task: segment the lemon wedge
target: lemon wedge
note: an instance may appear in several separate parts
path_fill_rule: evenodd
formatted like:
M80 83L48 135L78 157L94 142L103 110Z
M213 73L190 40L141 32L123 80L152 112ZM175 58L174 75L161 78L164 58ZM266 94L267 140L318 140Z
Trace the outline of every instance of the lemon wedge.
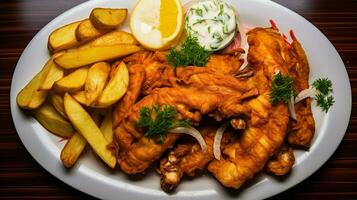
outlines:
M184 26L183 20L184 16L182 6L180 0L139 0L134 9L131 15L130 22L130 28L132 33L139 43L145 47L153 50L160 49L160 50L168 48L179 40L181 34Z

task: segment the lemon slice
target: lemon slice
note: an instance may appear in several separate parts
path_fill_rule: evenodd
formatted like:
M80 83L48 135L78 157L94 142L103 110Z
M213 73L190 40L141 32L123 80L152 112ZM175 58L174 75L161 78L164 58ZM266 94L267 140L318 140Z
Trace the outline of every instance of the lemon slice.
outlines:
M131 15L130 22L130 29L134 36L144 47L155 50L156 49L164 49L169 47L173 44L179 39L183 29L183 11L182 6L179 0L139 0L133 11Z

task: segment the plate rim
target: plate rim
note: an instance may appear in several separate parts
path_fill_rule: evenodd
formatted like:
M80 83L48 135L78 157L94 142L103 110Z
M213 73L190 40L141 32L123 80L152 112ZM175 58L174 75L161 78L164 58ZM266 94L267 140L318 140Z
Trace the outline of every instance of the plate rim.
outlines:
M56 17L48 23L39 31L35 35L24 49L17 63L14 71L12 77L10 92L10 102L11 114L16 131L21 141L26 149L35 160L38 163L48 172L55 177L61 181L74 188L92 196L97 197L104 198L108 198L108 196L105 196L105 192L99 195L93 190L88 190L84 187L80 185L71 183L71 179L65 180L55 171L49 167L49 165L40 161L39 156L35 154L35 152L29 150L30 148L21 131L19 122L15 119L17 118L16 113L19 109L16 104L16 97L17 93L14 89L13 85L15 84L14 78L16 73L19 73L18 70L19 63L23 62L23 54L41 34L43 32L50 26L53 24L58 24L59 21L63 20L62 18L67 15L73 15L75 10L88 6L95 5L99 3L103 3L103 0L92 0L77 5L65 11ZM326 163L326 162L334 153L339 146L345 134L348 127L349 122L352 109L352 98L351 87L348 74L346 68L342 59L336 49L333 45L321 31L310 22L295 12L273 1L267 0L254 0L259 2L271 4L278 7L291 14L295 15L295 17L304 19L304 23L308 23L313 29L323 36L326 41L331 45L334 52L337 56L338 61L342 63L343 71L348 79L347 83L347 87L348 95L345 99L347 104L347 111L348 119L343 126L344 131L339 134L337 140L336 144L333 148L329 148L328 156L324 156L320 160L316 166L311 166L313 169L303 175L303 178L299 178L282 187L281 191L272 191L260 197L268 197L273 196L279 193L283 192L308 178ZM182 199L186 196L167 196L166 197ZM197 199L201 199L199 197L205 198L205 196L196 196ZM137 198L141 196L136 196L132 192L133 197ZM81 178L76 175L73 179ZM128 190L123 190L120 192L128 192ZM110 2L113 0L104 0ZM159 194L153 194L154 197ZM136 193L136 194L140 195L140 193ZM74 174L70 175L73 176Z

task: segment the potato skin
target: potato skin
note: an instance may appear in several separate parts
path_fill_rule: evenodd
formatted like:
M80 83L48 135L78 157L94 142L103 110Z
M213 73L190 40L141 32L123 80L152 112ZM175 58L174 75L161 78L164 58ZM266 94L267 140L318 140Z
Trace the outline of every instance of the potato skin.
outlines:
M101 36L109 31L111 30L109 30L97 29L92 23L89 19L87 19L85 20L79 24L75 32L75 35L78 41L85 42L92 40Z
M96 8L92 10L92 11L89 18L93 25L98 29L106 30L115 28L124 22L126 18L128 11L128 9L121 9L101 8ZM114 20L108 18L104 19L99 19L101 18L106 17L102 15L106 15L107 14L112 15L116 14L119 16L118 17L115 22ZM114 13L112 12L118 12L116 13L112 14Z
M51 33L48 38L47 47L50 53L52 54L59 51L64 50L78 46L81 44L77 39L75 35L76 30L79 25L83 20L79 21L77 21L63 26L58 28Z

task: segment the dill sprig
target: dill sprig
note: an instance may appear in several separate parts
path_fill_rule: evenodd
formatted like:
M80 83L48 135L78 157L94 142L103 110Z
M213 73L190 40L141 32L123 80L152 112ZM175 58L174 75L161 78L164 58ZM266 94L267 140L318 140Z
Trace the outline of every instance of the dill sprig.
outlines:
M197 38L192 36L188 36L182 46L180 50L177 50L173 48L170 51L167 57L167 62L175 67L182 66L187 66L191 65L198 66L204 66L207 62L212 52L208 51L205 50L198 42Z
M293 80L288 76L286 76L282 75L279 71L274 77L272 83L272 89L270 95L270 103L271 101L272 105L276 105L277 103L282 102L288 103L290 99L294 94L293 85Z
M160 107L158 105L154 105L150 108L145 106L140 109L140 117L137 126L141 128L145 128L146 132L144 136L149 137L156 137L158 143L162 143L166 134L168 130L175 127L184 126L186 127L192 124L187 120L175 120L177 112L174 106L168 105L164 105Z
M318 78L318 79L314 81L312 85L321 93L324 95L327 95L334 90L332 88L332 84L331 80L330 80L326 78Z

